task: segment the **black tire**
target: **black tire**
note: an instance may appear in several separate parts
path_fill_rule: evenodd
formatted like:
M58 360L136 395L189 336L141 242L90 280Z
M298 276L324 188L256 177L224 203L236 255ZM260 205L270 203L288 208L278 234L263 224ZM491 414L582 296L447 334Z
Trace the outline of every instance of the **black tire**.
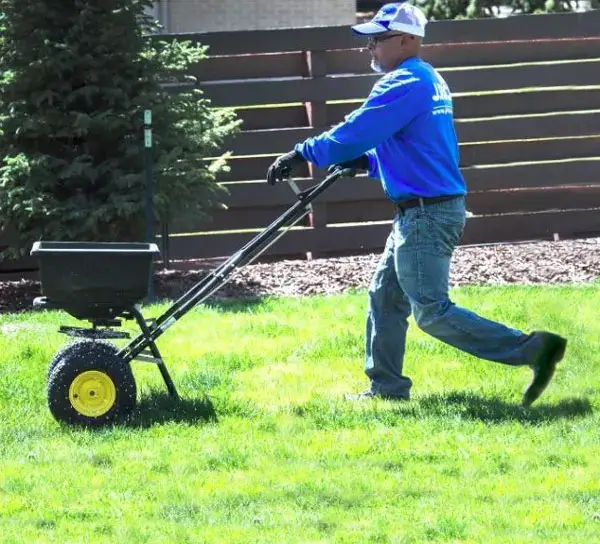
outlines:
M101 353L101 349L108 357L118 353L119 349L117 346L107 341L91 339L77 339L69 343L56 352L49 364L46 377L48 382L55 367L65 355L77 353L86 354L93 350L97 353Z
M80 345L66 351L57 361L49 377L47 393L48 406L52 415L57 421L69 424L96 428L118 423L124 420L135 408L137 391L134 377L130 365L126 363L118 356L107 348L106 344L95 342L84 342Z

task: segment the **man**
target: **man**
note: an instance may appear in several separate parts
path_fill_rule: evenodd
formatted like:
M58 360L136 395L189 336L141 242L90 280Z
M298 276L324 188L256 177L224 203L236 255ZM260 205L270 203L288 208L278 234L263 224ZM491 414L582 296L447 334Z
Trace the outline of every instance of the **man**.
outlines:
M354 33L367 36L373 70L384 74L376 83L365 102L341 123L318 136L309 138L278 158L269 169L266 179L271 185L289 176L296 165L308 160L319 167L334 166L366 171L370 177L380 179L385 193L396 205L397 213L383 253L368 290L365 371L371 382L371 388L357 396L409 399L412 380L402 374L408 318L413 313L417 325L429 335L479 358L514 366L528 365L533 371L533 379L523 395L522 405L530 406L547 387L566 348L566 339L548 332L538 331L528 334L486 319L453 303L448 294L451 256L464 230L466 185L459 167L458 146L454 127L452 97L446 81L418 55L428 20L419 9L407 3L391 3L383 6L371 21L353 26Z

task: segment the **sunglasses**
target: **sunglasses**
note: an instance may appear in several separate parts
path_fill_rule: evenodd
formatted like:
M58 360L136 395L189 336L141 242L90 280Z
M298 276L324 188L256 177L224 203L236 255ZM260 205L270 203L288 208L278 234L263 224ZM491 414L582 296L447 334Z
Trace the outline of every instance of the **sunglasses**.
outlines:
M377 45L378 43L386 41L390 39L400 37L405 35L407 35L402 33L400 34L394 34L378 36L371 36L367 38L367 44L370 45Z

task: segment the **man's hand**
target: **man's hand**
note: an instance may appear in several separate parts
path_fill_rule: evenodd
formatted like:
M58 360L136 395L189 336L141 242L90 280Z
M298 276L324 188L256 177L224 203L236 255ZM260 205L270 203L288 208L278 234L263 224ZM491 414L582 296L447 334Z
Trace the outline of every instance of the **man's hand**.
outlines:
M267 174L267 182L269 185L273 185L290 177L293 168L298 165L306 161L302 155L293 149L292 151L278 157L269 168Z
M329 174L336 170L349 168L355 170L363 170L368 171L369 165L368 155L364 154L356 158L342 163L331 165L328 170Z

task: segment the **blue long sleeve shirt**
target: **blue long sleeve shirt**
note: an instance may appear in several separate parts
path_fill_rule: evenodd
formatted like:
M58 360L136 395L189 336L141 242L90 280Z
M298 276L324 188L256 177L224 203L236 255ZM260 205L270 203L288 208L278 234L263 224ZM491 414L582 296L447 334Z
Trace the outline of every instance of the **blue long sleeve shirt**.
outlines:
M342 122L321 134L296 145L295 149L306 159L320 167L341 163L366 154L369 159L368 177L379 179L388 198L397 202L408 198L466 194L466 184L459 168L459 149L454 125L451 93L445 81L431 65L419 58L413 57L404 61L394 70L385 74L375 84L365 102Z

